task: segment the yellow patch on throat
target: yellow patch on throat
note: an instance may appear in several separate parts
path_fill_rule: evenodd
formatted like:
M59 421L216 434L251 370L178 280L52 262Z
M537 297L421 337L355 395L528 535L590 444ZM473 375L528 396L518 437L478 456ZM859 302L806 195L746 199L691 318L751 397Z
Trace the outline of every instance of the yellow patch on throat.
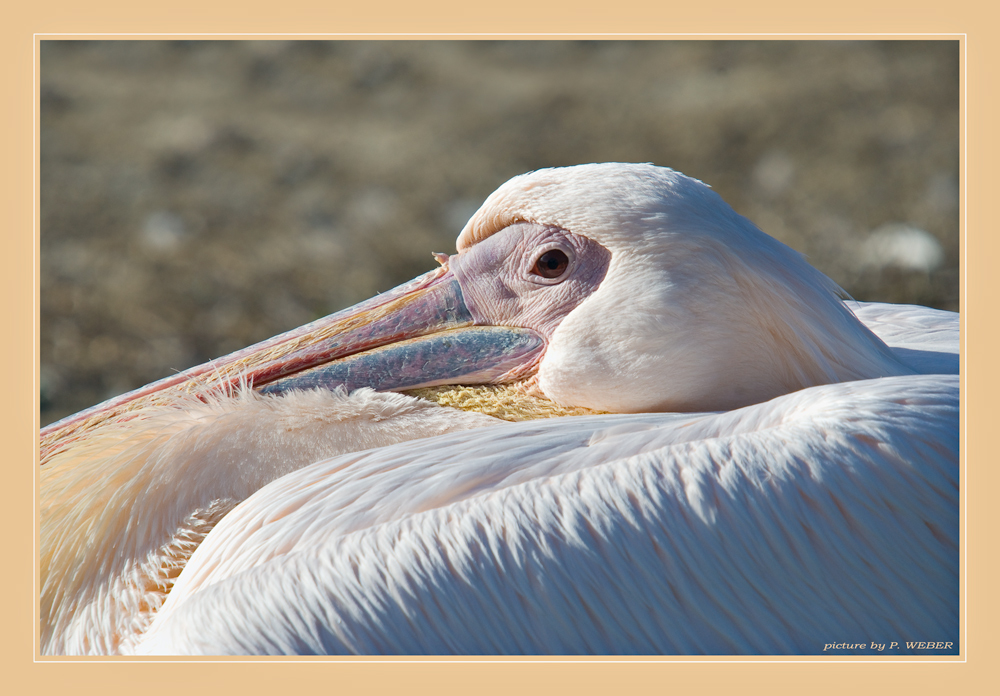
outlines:
M403 393L445 406L461 410L478 412L504 420L514 422L564 416L595 415L603 412L581 407L564 407L536 393L530 381L506 385L486 385L464 386L449 385L408 390Z

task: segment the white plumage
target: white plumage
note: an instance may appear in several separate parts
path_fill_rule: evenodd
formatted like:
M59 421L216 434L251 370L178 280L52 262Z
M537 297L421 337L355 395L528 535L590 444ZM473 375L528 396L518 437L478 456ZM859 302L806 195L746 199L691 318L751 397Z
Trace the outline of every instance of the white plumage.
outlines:
M751 402L719 413L641 413L568 417L511 424L392 393L324 391L181 398L145 407L137 420L111 420L62 450L43 470L43 650L47 652L124 652L180 654L447 653L821 653L829 642L941 641L958 651L958 315L923 308L840 302L833 283L741 218L698 182L646 165L592 165L537 173L513 180L489 198L458 240L462 254L520 220L553 225L588 237L612 252L604 282L564 318L549 338L534 389L564 405L624 411ZM706 385L703 404L691 394L699 379ZM887 346L863 329L851 309Z
M266 487L228 516L195 555L140 650L169 653L775 653L817 653L831 640L886 641L902 635L955 641L957 626L957 470L938 452L957 448L957 380L920 377L817 387L733 413L692 417L638 415L594 417L497 427L337 458L305 468Z

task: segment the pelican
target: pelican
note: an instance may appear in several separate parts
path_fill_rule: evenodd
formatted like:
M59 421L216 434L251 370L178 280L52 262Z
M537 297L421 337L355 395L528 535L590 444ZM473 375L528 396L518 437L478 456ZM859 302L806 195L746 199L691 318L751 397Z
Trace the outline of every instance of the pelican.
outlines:
M706 185L672 170L647 164L604 163L540 170L513 178L488 197L434 271L352 308L91 408L41 430L41 651L48 654L755 654L957 653L958 649L958 323L956 314L918 307L855 303L802 257L736 213Z

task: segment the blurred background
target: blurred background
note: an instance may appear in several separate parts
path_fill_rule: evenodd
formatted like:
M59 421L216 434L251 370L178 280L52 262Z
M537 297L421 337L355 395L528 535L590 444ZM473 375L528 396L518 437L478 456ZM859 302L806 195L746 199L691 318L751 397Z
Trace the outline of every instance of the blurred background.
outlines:
M94 403L353 304L436 266L430 251L453 252L455 236L485 197L511 176L542 167L602 161L654 162L703 180L764 231L792 246L859 300L914 303L959 310L959 46L957 42L584 41L368 42L43 41L41 47L41 343L41 421L43 425Z

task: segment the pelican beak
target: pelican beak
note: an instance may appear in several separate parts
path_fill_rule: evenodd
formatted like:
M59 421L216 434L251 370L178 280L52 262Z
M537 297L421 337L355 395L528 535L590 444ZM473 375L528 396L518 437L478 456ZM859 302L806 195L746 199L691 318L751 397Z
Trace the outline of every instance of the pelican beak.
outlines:
M546 345L540 334L528 329L477 325L466 304L459 281L448 267L448 256L438 255L442 266L405 284L355 306L231 354L158 381L47 426L40 432L43 462L48 454L74 438L73 433L109 418L125 417L147 404L164 403L178 393L203 395L230 391L244 384L266 394L278 394L297 389L345 387L348 391L363 387L386 391L446 384L485 384L515 381L534 373Z
M278 394L297 389L345 387L349 391L364 386L383 391L400 390L444 384L479 384L504 383L520 379L533 371L545 347L541 335L529 329L478 325L466 305L458 279L445 266L364 303L284 335L304 345L255 371L254 384L262 393Z

